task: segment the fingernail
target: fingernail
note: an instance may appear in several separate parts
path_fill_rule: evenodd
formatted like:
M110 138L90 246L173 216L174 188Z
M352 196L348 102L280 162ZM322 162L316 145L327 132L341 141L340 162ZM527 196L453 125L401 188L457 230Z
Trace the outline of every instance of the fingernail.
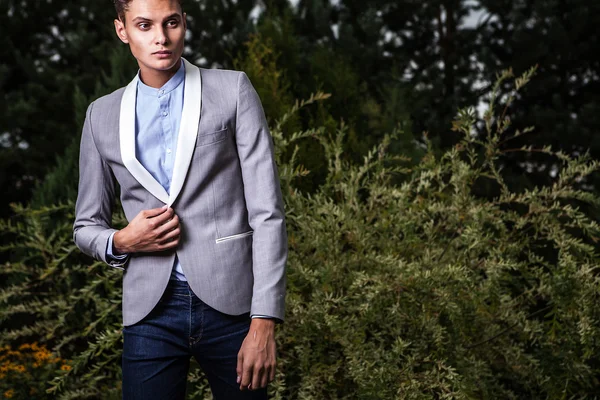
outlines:
M164 210L166 210L168 207L166 204L161 208Z
M240 377L238 374L236 381L239 385L240 382Z

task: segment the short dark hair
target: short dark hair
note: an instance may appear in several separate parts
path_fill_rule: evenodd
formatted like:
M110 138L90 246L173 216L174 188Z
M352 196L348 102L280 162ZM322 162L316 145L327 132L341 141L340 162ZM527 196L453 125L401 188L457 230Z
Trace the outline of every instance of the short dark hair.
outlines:
M133 0L113 0L116 12L119 19L120 20L124 23L125 23L125 13L128 9L129 5ZM181 7L182 5L182 0L178 0L178 1Z

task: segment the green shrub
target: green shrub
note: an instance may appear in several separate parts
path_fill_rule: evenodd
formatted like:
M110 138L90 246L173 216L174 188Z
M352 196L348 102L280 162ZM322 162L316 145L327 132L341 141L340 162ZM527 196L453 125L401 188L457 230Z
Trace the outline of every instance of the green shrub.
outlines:
M599 395L600 280L597 245L600 229L582 210L583 205L599 206L597 198L574 187L579 179L599 169L599 163L584 156L574 159L547 149L520 149L554 154L561 167L554 185L516 193L505 184L496 162L506 150L508 120L494 106L497 89L513 77L509 70L500 76L492 94L493 104L484 119L488 135L482 139L471 135L475 119L473 110L461 110L452 128L465 136L460 144L437 158L431 149L418 165L408 168L401 159L385 152L393 137L388 137L357 165L341 150L346 128L342 125L334 137L327 137L321 128L284 136L280 127L300 108L327 97L321 93L294 108L272 128L285 200L289 240L288 287L286 323L278 327L278 374L270 389L274 399L332 399L545 398L590 398ZM57 368L49 390L63 398L119 398L120 377L120 272L81 256L71 241L72 203L37 209L16 208L17 219L1 223L2 231L12 242L1 250L12 253L15 261L4 266L0 318L3 324L0 346L37 341L51 348L55 357L72 360L68 372ZM308 137L320 142L329 164L325 183L310 195L296 189L308 173L296 157L282 157ZM206 381L193 369L190 386L195 398L208 397ZM516 92L531 78L533 70L515 80L515 88L502 107L509 107ZM476 194L482 185L498 193L491 199ZM114 223L125 224L120 213Z

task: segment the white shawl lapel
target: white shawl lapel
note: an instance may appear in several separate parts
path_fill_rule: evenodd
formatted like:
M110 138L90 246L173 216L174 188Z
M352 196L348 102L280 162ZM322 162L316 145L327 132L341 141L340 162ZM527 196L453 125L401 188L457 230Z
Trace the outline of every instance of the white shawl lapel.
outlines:
M178 137L177 148L174 163L174 168L170 188L170 194L168 200L168 206L171 206L175 201L183 186L192 157L195 147L201 112L201 100L202 90L200 69L183 59L186 68L184 94L184 102Z
M200 70L183 58L185 64L184 101L179 130L174 166L169 195L162 186L143 166L135 157L135 118L138 75L128 84L122 97L121 103L119 127L121 157L125 166L136 180L154 196L161 201L169 206L173 204L182 189L195 146L200 117L201 105L201 77Z

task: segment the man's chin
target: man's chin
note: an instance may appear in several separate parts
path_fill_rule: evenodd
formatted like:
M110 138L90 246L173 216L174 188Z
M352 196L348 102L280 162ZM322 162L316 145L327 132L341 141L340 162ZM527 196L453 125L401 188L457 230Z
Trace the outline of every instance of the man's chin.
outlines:
M138 64L142 65L143 64L147 70L151 71L160 72L168 71L174 68L180 61L180 56L173 55L173 56L168 58L156 60L157 59L151 60L138 60Z

